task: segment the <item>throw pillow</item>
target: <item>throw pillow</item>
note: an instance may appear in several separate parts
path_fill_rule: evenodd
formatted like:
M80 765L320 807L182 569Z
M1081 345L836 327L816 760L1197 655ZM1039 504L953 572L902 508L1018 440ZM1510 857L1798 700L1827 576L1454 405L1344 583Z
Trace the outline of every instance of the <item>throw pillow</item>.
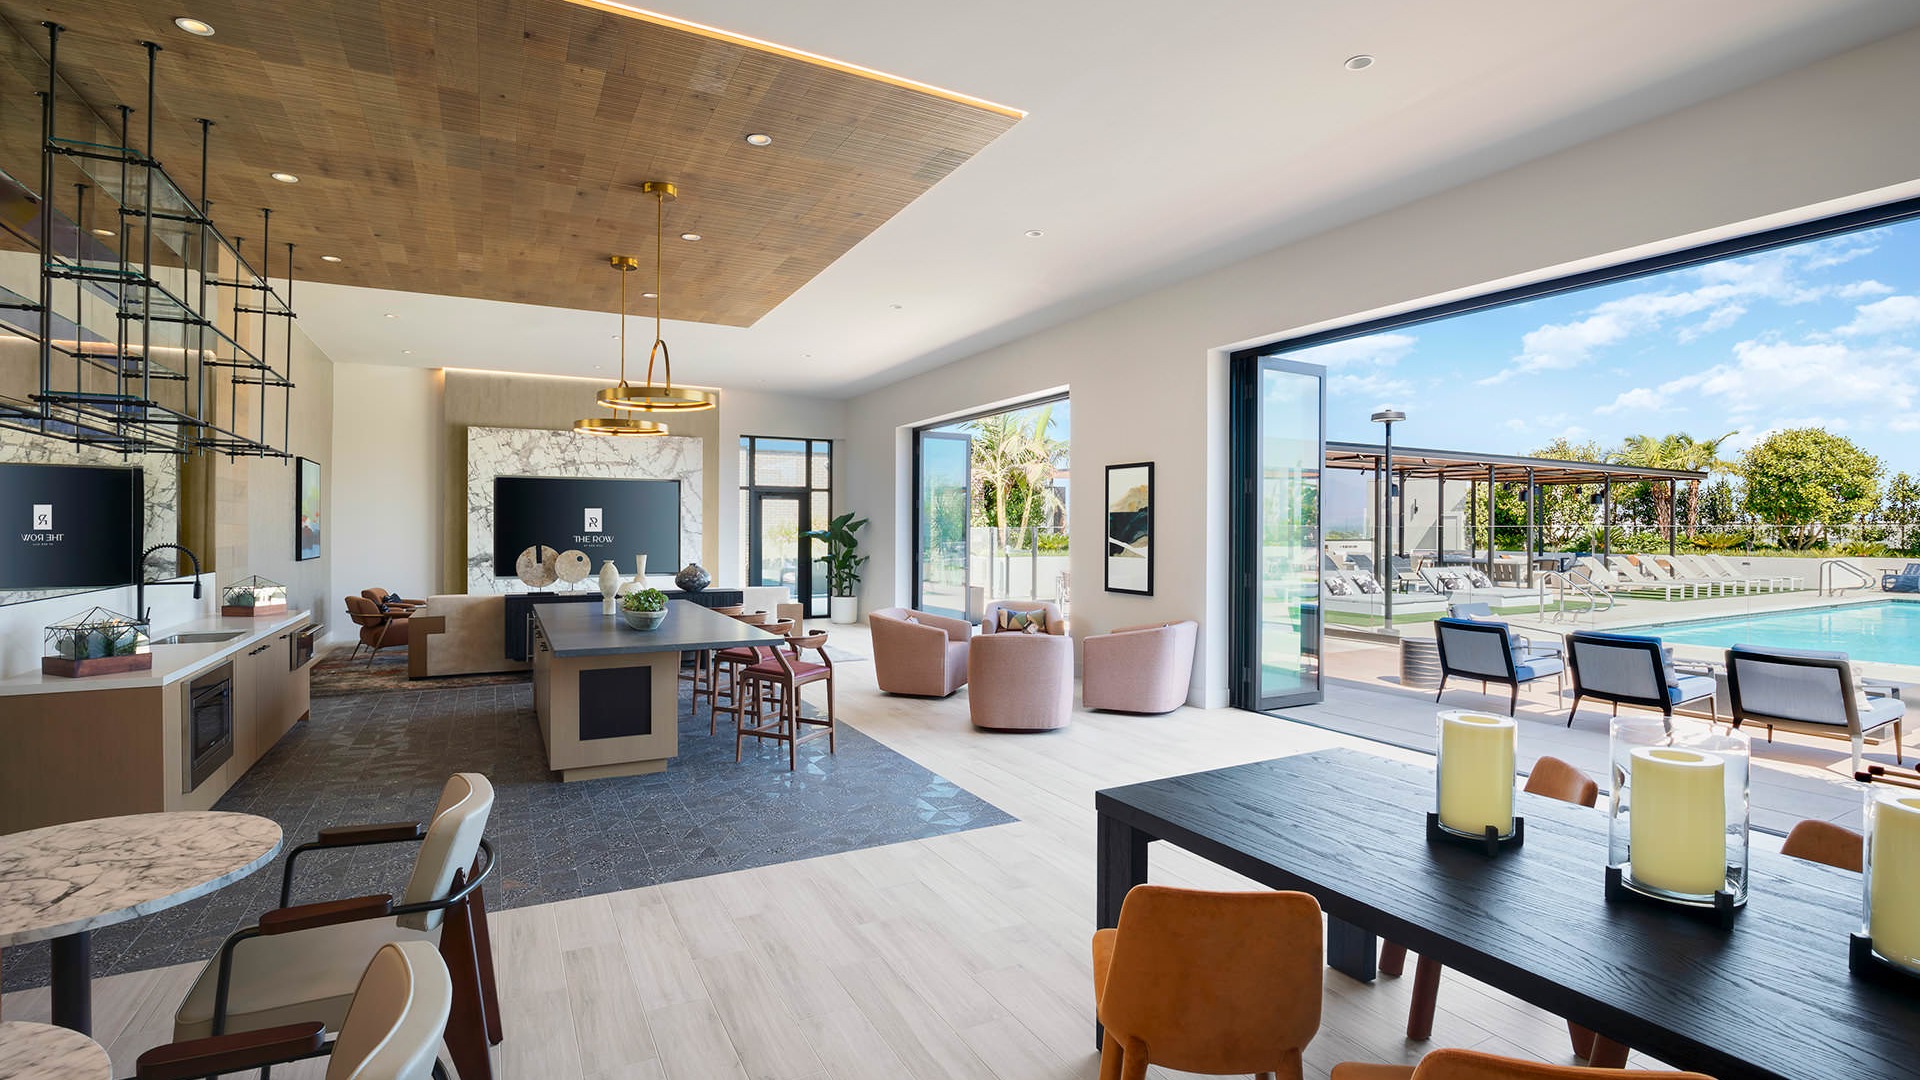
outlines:
M1324 584L1329 595L1337 597L1345 597L1351 594L1351 586L1345 578L1327 578Z
M1493 583L1484 572L1477 570L1469 570L1465 576L1474 588L1493 588Z
M1045 609L1038 609L1030 611L1015 611L1005 608L999 608L997 617L996 628L999 632L1047 633L1047 613Z
M1443 572L1435 575L1436 579L1442 590L1449 592L1457 591L1465 587L1461 575L1449 572Z
M1378 581L1370 576L1363 575L1357 576L1354 580L1362 594L1373 595L1381 593L1382 589Z

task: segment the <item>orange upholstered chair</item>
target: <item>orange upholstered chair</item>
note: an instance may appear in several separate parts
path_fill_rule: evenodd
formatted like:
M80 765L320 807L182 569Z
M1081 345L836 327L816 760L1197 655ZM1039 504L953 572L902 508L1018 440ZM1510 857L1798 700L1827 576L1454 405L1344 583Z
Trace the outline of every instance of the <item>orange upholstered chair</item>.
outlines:
M1417 1066L1400 1066L1347 1063L1335 1065L1330 1080L1592 1080L1623 1075L1614 1070L1554 1065L1507 1058L1468 1050L1442 1049L1426 1055ZM1633 1073L1634 1080L1714 1080L1698 1072L1643 1071Z
M1597 804L1598 785L1576 767L1560 759L1548 756L1537 760L1523 789L1527 792L1591 808ZM1431 1036L1442 965L1422 955L1418 960L1407 1028L1407 1038L1422 1041ZM1626 1048L1596 1036L1593 1032L1569 1022L1569 1032L1576 1055L1599 1064L1612 1065L1625 1063ZM1380 961L1381 971L1397 977L1403 972L1407 949L1390 941L1383 946Z
M367 663L370 667L380 649L392 646L407 648L411 642L411 626L409 617L400 609L382 611L375 601L364 596L349 596L344 599L350 621L358 627L358 639L349 660L363 647L371 649Z
M1302 1077L1302 1053L1320 1024L1323 975L1322 927L1319 904L1309 895L1295 892L1209 892L1141 884L1128 893L1116 928L1097 931L1092 942L1096 1008L1105 1029L1100 1080L1141 1080L1149 1064L1204 1074L1256 1074L1288 1080Z
M1797 824L1790 832L1781 849L1783 854L1855 872L1863 871L1864 838L1861 833L1821 820L1805 820Z

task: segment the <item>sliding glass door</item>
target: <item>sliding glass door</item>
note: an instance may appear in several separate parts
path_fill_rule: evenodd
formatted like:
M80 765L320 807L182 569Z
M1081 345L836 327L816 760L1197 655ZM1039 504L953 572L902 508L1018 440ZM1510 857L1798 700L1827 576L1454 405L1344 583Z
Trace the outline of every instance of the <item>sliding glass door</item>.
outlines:
M925 431L918 433L917 572L917 607L928 612L962 619L968 616L967 596L970 579L969 539L971 516L971 436L964 432Z
M1324 455L1324 368L1256 355L1234 359L1233 445L1234 455L1233 521L1235 705L1261 711L1322 701L1320 582L1320 489Z

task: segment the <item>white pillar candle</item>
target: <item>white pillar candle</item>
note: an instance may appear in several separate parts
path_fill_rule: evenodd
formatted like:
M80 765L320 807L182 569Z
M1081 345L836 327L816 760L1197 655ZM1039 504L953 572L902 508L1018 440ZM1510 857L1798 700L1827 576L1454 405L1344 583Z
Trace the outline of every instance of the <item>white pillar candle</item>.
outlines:
M1920 972L1920 796L1875 799L1871 806L1874 817L1872 824L1870 904L1867 932L1877 953L1895 962Z
M1640 884L1675 893L1704 896L1727 886L1725 766L1718 756L1677 748L1639 748L1631 751L1630 804L1631 877Z
M1438 819L1443 826L1461 833L1481 835L1492 824L1503 837L1513 833L1516 721L1512 718L1470 713L1444 712L1439 715Z

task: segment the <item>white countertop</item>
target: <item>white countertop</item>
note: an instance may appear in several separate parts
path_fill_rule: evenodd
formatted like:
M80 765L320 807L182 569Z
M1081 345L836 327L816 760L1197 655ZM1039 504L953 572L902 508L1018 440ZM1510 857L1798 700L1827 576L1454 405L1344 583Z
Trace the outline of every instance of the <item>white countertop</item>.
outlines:
M242 635L225 642L152 646L153 664L150 670L72 678L46 675L36 671L0 680L0 697L110 689L136 689L161 687L190 677L306 619L311 612L303 610L266 617L245 617L209 616L152 631L155 642L170 635L214 631L242 631Z

